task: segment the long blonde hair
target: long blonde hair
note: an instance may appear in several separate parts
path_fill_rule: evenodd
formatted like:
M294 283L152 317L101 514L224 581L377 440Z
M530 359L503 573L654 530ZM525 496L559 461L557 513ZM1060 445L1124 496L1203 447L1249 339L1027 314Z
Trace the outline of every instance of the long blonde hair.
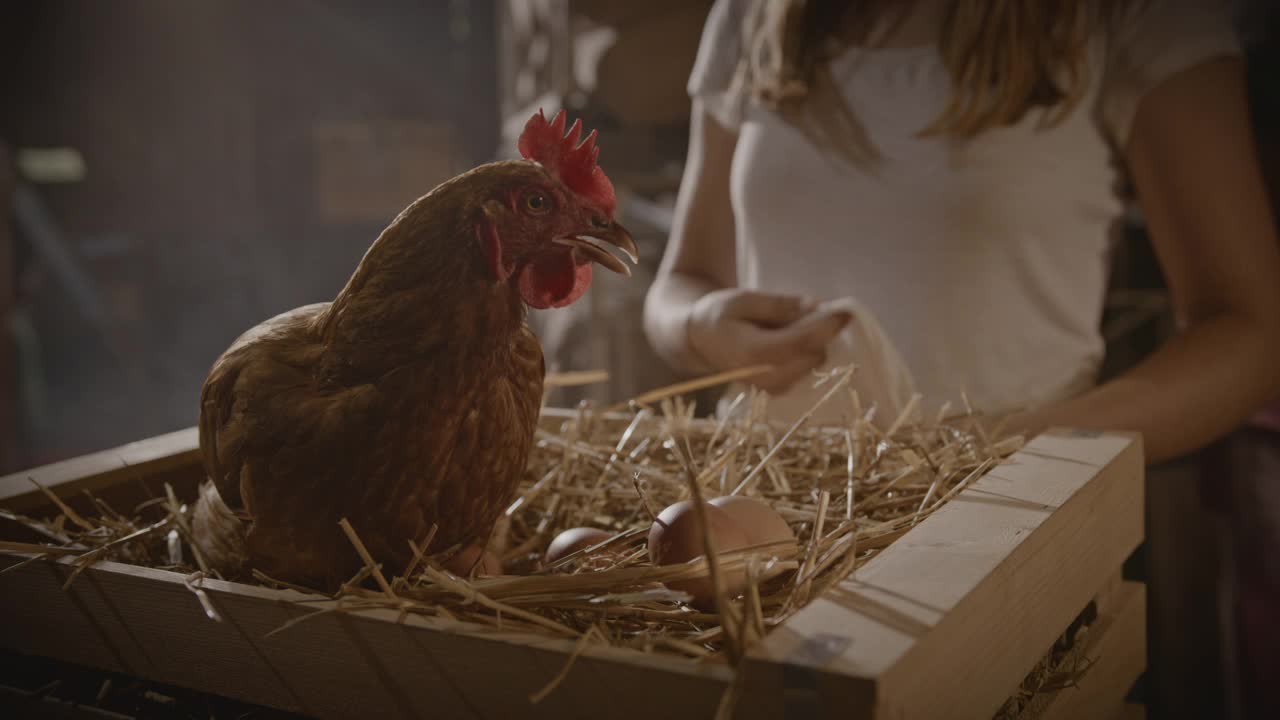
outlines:
M1131 2L1127 0L947 0L938 42L939 52L953 79L953 92L943 112L920 133L968 139L990 129L1016 123L1033 110L1044 110L1041 122L1050 126L1068 115L1080 100L1087 85L1089 41L1097 29L1108 26ZM834 32L843 25L848 42L868 45L877 29L892 31L906 16L915 2L900 0L756 0L743 28L744 48L735 79L735 91L747 94L785 117L816 141L844 153L849 159L864 163L878 158L854 112L843 100L830 73L829 60L839 48Z

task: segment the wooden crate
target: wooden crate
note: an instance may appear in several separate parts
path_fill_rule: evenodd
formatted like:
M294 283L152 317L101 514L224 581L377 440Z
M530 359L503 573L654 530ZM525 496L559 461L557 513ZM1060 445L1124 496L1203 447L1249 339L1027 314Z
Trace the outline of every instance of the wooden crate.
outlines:
M767 637L745 661L739 717L990 718L1075 617L1097 596L1100 618L1086 635L1086 655L1096 661L1078 689L1069 689L1043 703L1045 717L1105 717L1123 712L1123 696L1145 665L1144 604L1140 586L1117 582L1119 567L1143 537L1143 464L1140 438L1124 434L1058 430L1039 436ZM568 641L449 624L443 620L378 611L322 614L268 637L285 622L332 603L297 593L211 580L202 583L224 621L210 621L180 574L108 562L97 563L64 591L70 560L36 562L0 575L0 646L320 717L473 717L710 718L733 673L724 665L594 646L586 648L561 686L536 706L527 699L562 669L573 647ZM54 514L28 480L31 476L76 504L86 489L122 508L160 491L168 481L182 497L192 497L201 475L193 428L0 479L0 505L28 514ZM0 567L13 566L26 556L0 554Z

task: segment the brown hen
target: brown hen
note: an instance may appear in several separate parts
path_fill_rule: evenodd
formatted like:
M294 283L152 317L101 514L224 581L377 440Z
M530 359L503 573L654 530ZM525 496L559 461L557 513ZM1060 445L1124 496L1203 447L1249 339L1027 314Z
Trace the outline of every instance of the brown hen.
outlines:
M409 541L421 542L433 524L439 527L432 550L483 539L515 492L533 440L543 387L544 365L540 344L525 323L527 308L563 307L580 297L590 283L592 261L626 274L628 267L598 243L611 243L635 260L636 246L615 220L612 185L596 164L595 133L579 143L580 122L566 132L563 111L549 123L540 112L530 120L518 144L524 160L489 163L445 182L404 210L371 246L347 284L332 302L300 307L266 321L243 334L215 363L202 390L199 433L203 462L212 485L203 488L192 520L197 541L216 570L232 578L254 567L277 579L330 590L351 577L362 564L337 523L347 517L377 561L398 572L410 558Z

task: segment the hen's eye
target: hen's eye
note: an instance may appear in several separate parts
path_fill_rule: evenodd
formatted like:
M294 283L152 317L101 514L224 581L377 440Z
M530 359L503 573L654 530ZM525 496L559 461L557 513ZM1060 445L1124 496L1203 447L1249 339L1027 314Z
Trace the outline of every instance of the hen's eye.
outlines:
M525 197L525 205L528 210L535 213L545 212L548 208L549 204L545 196L539 193L531 193Z

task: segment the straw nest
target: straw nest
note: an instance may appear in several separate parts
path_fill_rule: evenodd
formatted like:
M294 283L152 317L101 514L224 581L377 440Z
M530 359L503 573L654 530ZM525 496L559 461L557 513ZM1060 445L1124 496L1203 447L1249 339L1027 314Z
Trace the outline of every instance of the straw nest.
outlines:
M680 394L751 375L753 368L653 391L604 412L581 406L557 428L540 428L524 481L487 544L502 559L507 574L496 577L461 577L442 568L457 548L433 548L430 537L413 545L416 560L405 568L383 568L368 553L350 524L340 523L367 566L336 595L338 611L380 607L445 619L459 627L494 628L572 639L579 651L594 643L734 665L747 648L814 598L849 575L1020 446L1023 439L987 429L971 409L952 417L920 418L918 398L882 430L873 421L877 408L863 407L850 382L856 369L848 366L815 378L825 393L820 403L842 403L849 421L838 428L808 426L809 413L787 428L764 423L768 396L751 392L738 396L725 420L700 419ZM1 549L38 553L35 558L75 554L78 571L103 558L180 571L211 617L218 615L200 587L204 562L190 542L190 510L172 492L151 502L167 510L164 518L147 524L95 501L100 516L86 519L46 491L64 514L48 523L10 515L47 538L51 544L3 543ZM655 513L682 499L704 499L727 494L747 495L768 503L790 524L799 542L782 546L756 546L729 553L713 553L681 565L654 567L644 545ZM584 526L607 530L611 538L546 566L541 559L549 541L563 529ZM709 574L718 591L714 609L696 610L662 583ZM724 573L741 571L747 574L746 592L733 598L724 592ZM255 572L256 582L276 588L285 585ZM593 379L589 376L561 377L558 385Z

